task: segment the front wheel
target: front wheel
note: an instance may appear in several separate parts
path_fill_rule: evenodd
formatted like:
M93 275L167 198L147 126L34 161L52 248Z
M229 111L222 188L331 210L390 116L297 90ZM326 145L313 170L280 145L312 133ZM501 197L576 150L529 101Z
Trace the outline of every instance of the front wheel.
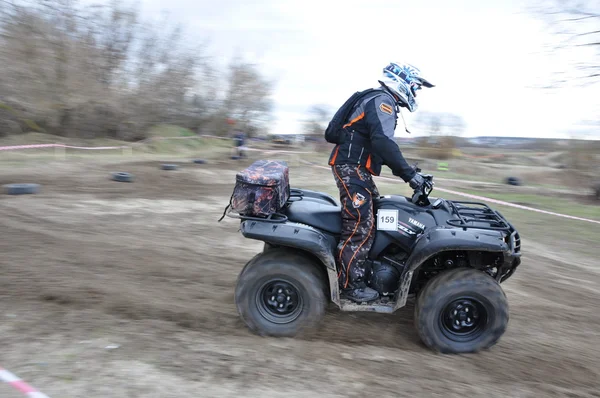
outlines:
M505 294L499 284L491 277L481 271L469 268L461 268L443 272L428 282L424 288L419 293L415 309L415 326L420 338L429 348L442 353L471 353L490 348L497 343L506 330L509 318L508 311L508 305Z
M238 311L245 324L255 333L265 336L293 337L306 327L315 326L324 315L326 306L325 287L324 278L317 265L309 258L287 250L277 249L272 249L264 253L259 254L244 270L239 277L235 293L235 300Z

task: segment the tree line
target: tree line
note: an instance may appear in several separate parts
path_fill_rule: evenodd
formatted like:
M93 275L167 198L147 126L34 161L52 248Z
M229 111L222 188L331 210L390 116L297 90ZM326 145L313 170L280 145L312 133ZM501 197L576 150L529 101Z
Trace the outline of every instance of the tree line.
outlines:
M0 0L0 136L34 130L63 136L84 138L105 137L127 140L141 140L150 126L160 123L172 123L198 131L222 135L228 133L234 120L235 127L252 134L264 128L270 117L272 84L255 66L236 56L223 71L212 61L207 51L207 42L196 43L189 39L181 26L166 15L159 22L143 21L138 8L124 1L113 0L107 4L84 5L80 0Z

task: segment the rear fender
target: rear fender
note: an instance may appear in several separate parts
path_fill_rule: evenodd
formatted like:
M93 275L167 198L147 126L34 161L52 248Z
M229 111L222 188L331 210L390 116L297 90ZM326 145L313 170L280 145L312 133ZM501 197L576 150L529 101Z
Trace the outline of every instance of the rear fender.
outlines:
M329 235L307 225L292 222L276 223L266 221L246 220L241 222L240 230L244 237L261 241L275 245L296 248L310 253L320 260L326 269L329 281L331 299L338 307L340 302L337 275L337 271L334 254L337 242L333 236Z

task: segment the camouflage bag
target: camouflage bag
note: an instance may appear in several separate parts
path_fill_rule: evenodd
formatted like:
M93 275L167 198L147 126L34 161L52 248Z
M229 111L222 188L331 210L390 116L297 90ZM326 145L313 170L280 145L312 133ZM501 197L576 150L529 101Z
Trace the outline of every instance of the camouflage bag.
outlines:
M289 173L287 162L282 161L258 160L247 168L241 171L236 174L236 183L229 204L225 210L226 213L228 208L242 216L259 217L267 217L280 211L284 206L290 196Z

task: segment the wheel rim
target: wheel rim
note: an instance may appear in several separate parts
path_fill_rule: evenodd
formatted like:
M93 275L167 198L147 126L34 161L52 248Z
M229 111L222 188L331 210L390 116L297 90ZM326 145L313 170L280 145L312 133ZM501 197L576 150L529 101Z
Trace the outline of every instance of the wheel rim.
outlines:
M270 280L263 284L256 296L256 302L259 312L263 317L271 322L279 324L284 324L292 322L297 319L302 311L302 307L303 301L298 289L292 282L281 280Z
M465 342L474 340L478 338L485 332L489 315L487 307L478 299L474 297L460 297L449 303L440 314L439 322L443 334L448 338L455 341Z

